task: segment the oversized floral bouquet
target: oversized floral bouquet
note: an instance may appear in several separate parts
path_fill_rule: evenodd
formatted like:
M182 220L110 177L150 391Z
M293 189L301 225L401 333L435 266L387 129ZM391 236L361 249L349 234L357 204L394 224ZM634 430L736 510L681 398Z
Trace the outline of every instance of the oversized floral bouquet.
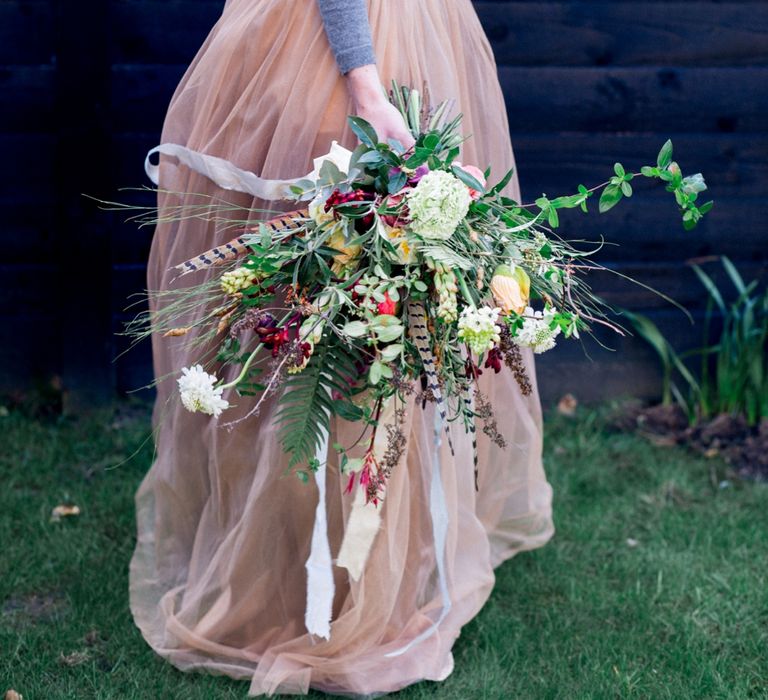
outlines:
M524 395L532 391L520 353L521 346L540 353L601 323L619 330L605 315L609 310L585 283L585 273L600 266L555 233L560 208L579 208L586 212L588 200L600 189L599 210L605 211L632 193L630 174L618 162L611 180L589 190L581 184L575 194L523 205L502 194L513 172L489 187L489 172L457 161L462 140L459 117L448 120L448 102L428 111L417 91L395 85L391 95L417 141L407 152L398 142L380 143L374 129L359 117L348 119L361 144L351 153L335 144L310 177L294 182L290 190L296 201L309 206L246 229L235 239L178 266L180 274L216 267L207 281L172 294L136 333L156 332L178 337L194 331L195 341L216 349L215 361L182 369L178 383L184 407L218 417L234 402L233 393L257 396L248 415L256 414L266 397L280 390L278 420L282 443L302 479L319 464L316 453L333 415L379 427L382 406L391 400L402 407L394 411L395 423L404 421L404 397L419 388L422 400L434 401L445 420L460 419L471 433L478 419L491 439L503 447L505 438L496 431L491 407L476 386L481 371L512 371ZM692 228L713 204L696 205L697 194L707 188L700 174L684 178L667 141L653 166L643 167L639 175L662 180L677 199L686 229ZM377 502L404 446L396 425L387 427L395 437L384 455L375 455L372 440L363 458L341 457L350 488L361 484L369 501ZM192 327L177 327L187 309L203 305L208 309ZM237 376L227 383L219 380L222 365L237 365Z

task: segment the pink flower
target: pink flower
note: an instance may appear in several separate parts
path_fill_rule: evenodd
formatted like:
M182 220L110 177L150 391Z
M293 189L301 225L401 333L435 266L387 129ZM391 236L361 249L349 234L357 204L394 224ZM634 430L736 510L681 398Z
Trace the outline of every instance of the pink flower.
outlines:
M485 189L487 183L483 172L475 166L471 165L464 165L460 163L456 163L457 166L477 180ZM476 201L483 193L472 188L469 188L471 198Z

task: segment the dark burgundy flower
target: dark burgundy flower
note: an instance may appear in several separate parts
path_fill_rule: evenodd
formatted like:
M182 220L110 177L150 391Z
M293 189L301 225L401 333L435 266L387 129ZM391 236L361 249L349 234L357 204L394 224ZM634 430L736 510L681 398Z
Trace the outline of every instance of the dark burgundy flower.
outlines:
M495 373L498 374L501 370L503 357L499 347L494 347L488 352L485 364L485 368L493 368Z
M465 363L465 373L468 378L473 379L479 377L483 373L481 369L476 365L470 357L468 357Z
M346 193L343 193L336 189L325 202L324 209L327 213L338 206L354 202L358 202L373 201L374 195L361 189L357 189ZM371 212L362 217L355 220L355 227L358 232L364 232L372 227L374 220L374 214L371 210ZM339 217L334 211L334 216L338 219Z
M260 327L256 329L262 342L265 347L272 350L273 357L277 356L282 345L289 342L289 333L288 328L272 328Z

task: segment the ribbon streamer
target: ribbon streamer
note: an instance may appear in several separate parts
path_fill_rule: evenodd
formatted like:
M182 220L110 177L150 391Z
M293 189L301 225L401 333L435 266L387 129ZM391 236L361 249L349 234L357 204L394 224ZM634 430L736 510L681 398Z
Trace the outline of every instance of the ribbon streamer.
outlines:
M271 180L259 177L253 172L242 170L229 161L193 150L179 144L167 143L158 146L149 151L145 159L145 172L154 185L159 186L160 167L151 162L152 155L158 154L176 158L183 165L208 178L222 189L249 194L257 198L272 201L298 199L291 187L303 180L310 180L314 182L319 179L322 164L327 161L333 162L341 170L347 173L353 153L333 140L329 153L314 159L314 170L303 177L283 180Z
M352 580L358 581L361 577L375 538L381 523L381 513L386 492L382 494L379 505L366 504L365 490L358 487L348 520L342 545L336 562L338 566L347 569ZM387 450L387 438L384 426L395 419L394 404L394 397L390 397L383 407L379 417L379 426L374 441L374 455L379 462Z
M432 636L438 629L449 613L452 607L452 603L448 586L445 554L449 521L447 506L441 471L442 467L440 453L444 426L441 412L435 408L434 433L434 452L430 494L430 512L432 523L436 562L438 574L438 585L441 593L443 606L439 617L432 626L416 637L403 647L387 654L386 657L397 657L407 652L412 648Z
M307 598L305 614L305 626L309 633L330 640L330 624L332 616L332 607L335 590L332 568L332 562L329 542L326 506L326 491L327 459L330 436L328 431L323 430L321 443L316 450L316 456L319 466L315 474L318 490L318 498L312 535L310 555L305 564L307 572Z

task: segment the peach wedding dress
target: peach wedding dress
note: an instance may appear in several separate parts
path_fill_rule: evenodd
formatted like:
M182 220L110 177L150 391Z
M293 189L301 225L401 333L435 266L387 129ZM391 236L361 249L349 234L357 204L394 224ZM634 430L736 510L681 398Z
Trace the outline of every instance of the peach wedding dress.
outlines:
M275 400L230 431L208 416L187 413L176 398L173 375L200 358L181 338L154 338L155 375L160 379L155 414L157 457L136 494L138 539L130 570L130 604L137 625L154 650L181 670L210 672L250 681L250 694L307 693L310 687L339 695L378 695L424 680L443 680L453 669L452 647L462 628L483 607L494 585L494 568L517 553L544 545L552 535L551 490L541 466L542 424L531 355L524 355L535 391L524 397L510 371L483 373L480 386L492 400L507 449L495 446L478 430L481 487L475 492L471 443L460 424L451 428L456 457L433 441L433 405L408 404L407 452L389 482L380 528L360 580L351 581L345 569L334 567L335 589L330 640L310 635L304 625L308 558L318 487L284 474L287 464L274 428ZM314 0L231 0L180 84L168 111L162 139L218 156L268 178L291 178L310 172L313 158L326 153L333 139L352 149L356 141L344 119L353 108L329 46ZM490 168L497 179L515 164L493 55L470 0L369 0L369 12L379 69L385 86L393 79L420 89L426 82L433 103L454 97L470 138L463 146L461 161ZM169 267L232 237L232 232L200 219L158 225L149 262L149 289L162 291L172 285ZM435 463L441 471L449 521L444 559L450 606L446 606L436 571L437 558L430 513L430 479ZM245 206L271 206L220 189L172 160L162 160L161 185L168 190L206 194ZM332 458L328 466L327 512L331 553L337 556L352 503ZM335 419L330 440L348 444L357 438L360 427ZM229 397L238 406L224 414L230 420L248 412L252 399ZM506 193L520 199L516 175ZM417 639L407 653L388 657ZM162 195L159 207L166 207L173 195Z

